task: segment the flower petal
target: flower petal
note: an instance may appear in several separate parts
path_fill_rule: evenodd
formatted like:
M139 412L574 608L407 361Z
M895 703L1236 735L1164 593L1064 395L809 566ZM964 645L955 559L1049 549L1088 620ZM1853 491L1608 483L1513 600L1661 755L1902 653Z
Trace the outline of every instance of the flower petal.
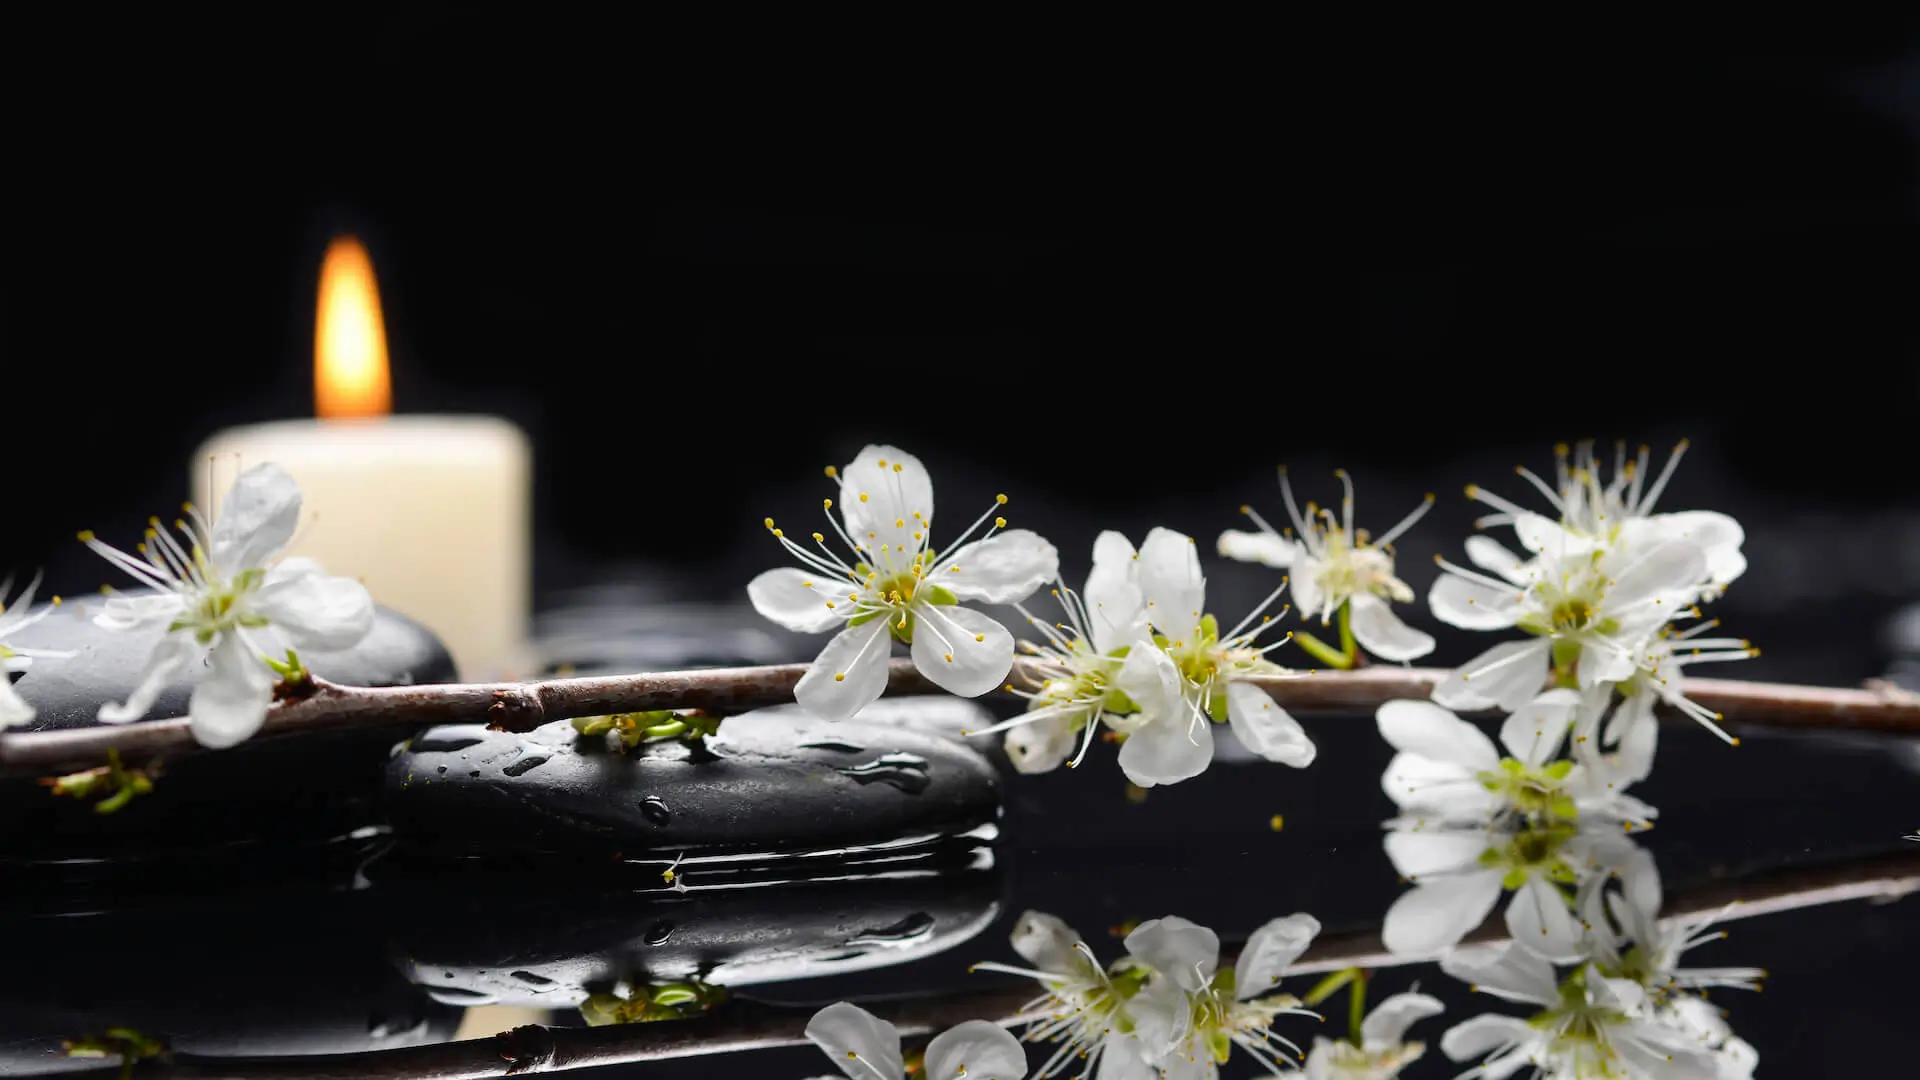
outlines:
M1565 898L1552 883L1535 875L1516 890L1506 909L1505 922L1513 941L1529 951L1550 960L1569 962L1583 955L1581 931Z
M314 573L303 573L290 576L272 576L249 601L249 607L267 618L275 632L283 636L292 648L331 651L349 648L359 643L371 629L375 615L373 602L365 586L350 578Z
M102 723L117 724L138 720L144 717L166 685L185 668L205 654L205 649L196 642L191 632L168 632L157 640L134 690L123 703L106 703L99 709L97 717Z
M1512 524L1517 538L1524 550L1557 558L1586 554L1595 548L1596 541L1574 534L1557 523L1541 515L1524 512L1516 516Z
M1146 1045L1138 1034L1123 1034L1115 1030L1105 1036L1094 1080L1157 1080L1159 1071L1150 1063Z
M939 687L962 697L976 697L1004 685L1011 669L1015 648L1013 637L1005 627L988 615L964 607L916 603L913 608L915 623L911 654L917 669Z
M171 623L184 609L184 603L178 594L169 592L149 595L116 595L108 598L102 609L93 619L94 624L103 629L118 632L148 628L158 624Z
M1744 540L1744 530L1737 520L1725 514L1708 511L1688 511L1659 515L1655 519L1666 536L1691 542L1702 548L1706 555L1709 578L1715 585L1724 585L1739 577L1746 567L1746 561L1740 550Z
M1396 750L1474 770L1497 768L1500 756L1491 739L1475 725L1460 718L1447 709L1428 701L1397 699L1382 704L1376 711L1376 724L1383 739Z
M1396 873L1415 884L1423 882L1430 876L1454 876L1479 870L1479 857L1489 846L1487 834L1481 830L1430 828L1390 831L1383 836L1383 847Z
M792 568L779 568L760 573L747 587L749 600L760 615L787 629L804 633L820 633L838 626L854 611L846 597L858 589L853 583Z
M1488 536L1474 535L1465 540L1465 549L1469 561L1479 568L1488 571L1517 586L1526 587L1531 580L1525 569L1526 563L1504 545Z
M1408 626L1394 613L1386 601L1370 593L1354 595L1349 602L1351 630L1358 644L1373 656L1392 662L1410 661L1431 653L1435 646L1434 637Z
M229 631L214 645L210 653L211 667L195 687L190 698L189 715L191 730L198 744L215 749L228 748L248 739L259 729L271 704L275 677L238 634Z
M1206 986L1217 971L1220 942L1214 931L1177 916L1169 916L1142 923L1126 936L1123 944L1131 956L1144 962L1188 992L1197 992Z
M1440 966L1444 972L1476 989L1514 1002L1551 1007L1559 1003L1559 983L1549 962L1533 953L1508 942L1494 945L1476 945L1454 950L1440 959Z
M1392 759L1382 776L1381 789L1402 811L1436 818L1443 822L1469 824L1487 820L1501 803L1499 797L1488 791L1475 771L1453 763L1434 760L1418 754L1401 752Z
M1250 936L1240 954L1235 967L1236 997L1243 1001L1269 992L1321 931L1321 924L1310 914L1297 913L1267 922Z
M872 551L882 544L910 552L920 547L912 534L928 530L934 515L933 490L929 474L918 459L893 446L869 445L841 472L840 505L849 536Z
M1143 597L1135 580L1135 549L1121 533L1109 530L1101 533L1095 540L1092 568L1083 595L1090 619L1089 631L1094 648L1102 654L1146 637L1148 631Z
M237 478L220 505L211 530L211 561L223 577L230 577L245 569L259 568L288 544L298 524L303 498L294 478L278 465L270 462L251 467Z
M1617 574L1606 590L1603 606L1610 612L1617 612L1626 607L1655 600L1672 611L1683 605L1683 601L1663 596L1663 594L1678 594L1689 600L1697 587L1708 581L1706 553L1699 545L1684 540L1669 540L1639 555L1632 563Z
M13 687L8 670L4 665L0 665L0 729L29 724L36 714L35 709L24 700Z
M1214 747L1210 722L1192 717L1183 701L1176 712L1160 715L1128 735L1117 756L1122 771L1133 784L1144 787L1177 783L1203 773L1211 763Z
M794 692L796 702L809 713L826 720L846 720L883 695L887 681L887 663L890 651L886 620L884 616L855 627L848 627L829 641L807 672L796 684Z
M930 581L949 590L961 598L997 604L1009 604L1024 600L1044 584L1057 578L1059 574L1057 551L1052 544L1031 530L1014 528L964 546L942 561L942 567Z
M1184 534L1157 526L1148 534L1139 551L1136 578L1147 604L1147 618L1157 627L1172 636L1185 637L1197 626L1204 607L1205 579L1200 570L1195 542Z
M1436 618L1449 625L1470 630L1504 629L1515 625L1521 594L1518 590L1499 590L1491 585L1444 571L1436 580L1428 595L1429 607Z
M1498 869L1422 879L1414 888L1399 897L1388 910L1382 931L1382 941L1391 953L1427 957L1459 943L1464 937L1483 922L1502 894L1501 875Z
M1442 1013L1446 1007L1439 1000L1429 995L1413 992L1395 994L1383 1000L1365 1017L1362 1026L1362 1037L1365 1047L1372 1051L1382 1050L1401 1043L1409 1027L1420 1020Z
M1053 771L1066 762L1078 747L1077 733L1062 716L1050 716L1007 729L1002 745L1016 771L1025 774L1038 774Z
M1227 687L1229 722L1234 734L1245 747L1267 760L1301 768L1311 765L1317 755L1316 747L1297 721L1272 699L1266 690L1241 682L1230 682Z
M1524 1019L1498 1014L1482 1014L1456 1025L1442 1035L1441 1048L1448 1058L1456 1063L1479 1058L1495 1050L1527 1041L1536 1034Z
M851 1080L889 1080L906 1075L898 1031L893 1025L850 1003L840 1002L819 1010L806 1025L805 1035L827 1055Z
M1173 716L1185 710L1183 695L1184 678L1172 660L1160 647L1147 643L1130 650L1115 677L1115 685L1140 707L1142 713L1155 717Z
M1020 1041L999 1025L985 1020L968 1020L932 1039L924 1052L925 1080L1023 1080L1027 1071L1026 1053Z
M1326 609L1329 599L1318 583L1323 564L1303 552L1290 572L1288 579L1289 594L1301 620L1320 619L1324 626L1326 617L1329 613Z
M1432 701L1452 709L1473 710L1497 707L1509 712L1515 711L1540 692L1548 671L1551 640L1546 637L1498 644L1452 672L1432 692Z
M1077 973L1086 965L1085 957L1074 947L1083 940L1073 928L1056 916L1042 912L1029 910L1022 913L1011 934L1011 945L1015 952L1039 970L1055 973Z
M1263 531L1244 531L1230 530L1222 533L1217 542L1217 551L1221 556L1245 562L1251 562L1282 569L1292 566L1300 549L1297 543L1276 534Z
M1572 690L1557 688L1539 694L1515 712L1503 723L1500 736L1502 744L1510 755L1532 766L1542 766L1555 757L1564 743L1574 717L1574 713L1581 703L1581 695Z

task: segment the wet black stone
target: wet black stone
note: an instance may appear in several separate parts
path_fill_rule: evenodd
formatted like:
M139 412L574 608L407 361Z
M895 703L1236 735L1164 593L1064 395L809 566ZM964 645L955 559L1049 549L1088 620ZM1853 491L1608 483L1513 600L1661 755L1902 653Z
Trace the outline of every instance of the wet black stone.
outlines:
M798 713L766 711L729 718L703 754L678 741L655 743L630 754L578 735L569 722L556 722L524 734L489 731L479 724L432 728L391 761L385 774L388 814L403 844L446 853L554 853L599 861L710 851L779 852L955 833L996 819L1000 788L996 773L981 753L953 740L902 726L853 720L831 724Z
M6 822L0 863L48 860L109 860L136 887L152 874L146 865L175 863L182 852L250 846L268 849L321 842L381 822L378 805L381 770L394 744L415 733L417 725L398 722L354 731L252 740L218 752L191 753L163 762L154 790L111 816L95 814L91 803L54 797L31 777L0 780L0 819ZM39 659L14 685L38 713L29 731L92 727L101 704L122 699L132 690L154 641L154 633L113 633L91 624L96 602L72 604L12 637L10 645L74 651L69 659ZM367 638L353 650L301 655L317 676L345 684L375 686L447 681L455 677L451 658L431 630L383 608ZM148 715L150 719L184 715L197 672L167 688Z
M685 896L641 896L625 890L569 891L548 881L532 888L515 888L500 876L489 887L466 879L436 882L427 876L409 901L420 913L396 929L391 940L401 973L442 1002L511 1004L567 1010L623 981L631 985L696 978L728 989L909 965L971 940L993 923L1001 908L1001 876L989 866L917 878L806 882Z

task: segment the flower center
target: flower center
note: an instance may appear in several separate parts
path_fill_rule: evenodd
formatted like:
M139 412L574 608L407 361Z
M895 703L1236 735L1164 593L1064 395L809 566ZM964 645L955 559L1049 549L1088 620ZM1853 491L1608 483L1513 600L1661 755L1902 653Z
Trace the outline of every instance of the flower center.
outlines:
M1577 808L1571 796L1561 790L1575 762L1565 759L1555 761L1543 767L1534 767L1512 757L1502 759L1497 769L1481 771L1476 776L1485 789L1501 797L1512 812L1525 816L1528 820L1550 824L1559 821L1569 821L1577 818Z
M209 643L215 635L240 627L257 628L269 624L265 618L248 612L244 600L264 583L265 572L256 568L242 571L229 583L210 581L207 588L199 594L198 600L170 625L169 631L192 630L200 644Z
M1575 872L1561 855L1562 846L1577 833L1573 826L1556 824L1551 826L1529 829L1513 834L1503 842L1483 851L1478 860L1483 867L1505 869L1504 888L1517 889L1535 876L1569 886L1576 882Z

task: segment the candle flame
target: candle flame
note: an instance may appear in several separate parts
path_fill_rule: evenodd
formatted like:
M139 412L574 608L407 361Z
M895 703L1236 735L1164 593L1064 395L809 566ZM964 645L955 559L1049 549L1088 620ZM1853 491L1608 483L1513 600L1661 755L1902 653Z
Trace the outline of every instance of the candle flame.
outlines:
M382 416L391 412L391 388L383 318L372 263L364 246L352 236L334 238L325 255L321 269L315 339L315 376L316 410L321 418L356 418Z

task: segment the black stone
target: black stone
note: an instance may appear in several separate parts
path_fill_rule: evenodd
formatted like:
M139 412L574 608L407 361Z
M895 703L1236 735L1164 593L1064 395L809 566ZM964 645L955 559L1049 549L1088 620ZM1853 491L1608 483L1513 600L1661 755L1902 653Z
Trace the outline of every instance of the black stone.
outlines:
M939 954L973 938L991 924L1001 909L1001 876L990 866L916 878L822 881L678 896L642 896L623 889L569 890L548 879L518 889L496 874L491 886L467 879L431 881L408 901L419 913L396 929L391 942L401 973L444 1003L502 1003L564 1010L577 1008L590 994L610 992L621 981L631 985L696 978L727 989L897 967ZM393 892L383 880L375 888Z
M177 865L182 853L250 847L275 850L323 842L381 822L378 803L381 770L394 745L415 732L418 725L400 722L350 731L252 740L225 750L187 754L161 763L154 790L111 815L96 814L91 803L54 796L30 777L0 781L0 862L111 860L97 878L120 872L136 888L152 878L151 864ZM157 633L115 633L91 624L92 603L72 604L12 637L11 646L74 651L71 658L37 660L15 687L39 711L29 731L92 727L101 704L124 699L133 688ZM382 608L368 637L352 650L301 655L315 675L348 685L376 686L449 681L455 676L451 658L431 630ZM147 718L183 716L197 672L166 688Z
M799 714L768 710L727 719L703 751L674 740L652 744L630 753L578 735L569 721L555 722L528 733L493 732L480 725L443 726L424 733L389 763L385 779L389 816L403 844L450 854L551 853L600 862L687 854L690 867L703 852L776 852L826 848L962 832L997 818L1000 786L987 759L956 741L901 726L853 720L832 724Z

